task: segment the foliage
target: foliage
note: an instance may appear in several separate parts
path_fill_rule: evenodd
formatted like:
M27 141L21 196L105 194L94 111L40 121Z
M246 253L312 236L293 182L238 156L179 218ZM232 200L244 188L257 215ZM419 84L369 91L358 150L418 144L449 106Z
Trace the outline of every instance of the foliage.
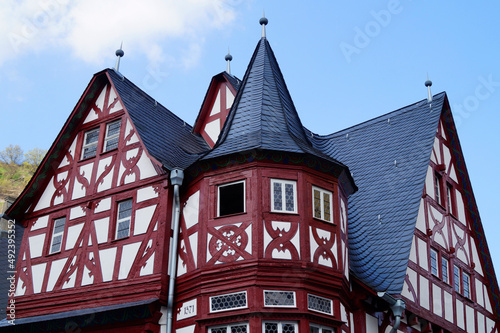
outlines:
M23 150L17 145L9 145L6 149L0 152L0 197L16 198L22 191L32 177L43 158L47 151L38 148L28 151L23 157Z

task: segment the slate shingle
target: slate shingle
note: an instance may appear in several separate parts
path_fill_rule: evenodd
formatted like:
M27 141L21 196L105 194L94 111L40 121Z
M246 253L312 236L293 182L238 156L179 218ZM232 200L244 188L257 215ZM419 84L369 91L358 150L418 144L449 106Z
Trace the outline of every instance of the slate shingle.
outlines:
M376 292L401 293L403 285L417 216L429 161L436 131L446 94L440 93L434 97L430 108L429 103L425 100L338 132L325 136L313 135L312 143L317 149L347 165L351 171L358 190L349 198L348 213L349 260L351 273Z

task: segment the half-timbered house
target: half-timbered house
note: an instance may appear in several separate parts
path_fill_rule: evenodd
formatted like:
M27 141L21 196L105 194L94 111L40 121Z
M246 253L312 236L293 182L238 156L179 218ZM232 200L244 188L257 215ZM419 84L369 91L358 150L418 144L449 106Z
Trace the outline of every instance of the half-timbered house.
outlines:
M40 332L167 332L190 333L254 332L277 333L315 332L480 332L500 332L500 293L446 93L440 93L379 117L329 135L318 135L303 126L265 32L266 18L260 20L263 30L242 81L226 71L213 76L195 123L192 127L133 84L116 69L107 69L95 74L28 186L6 214L25 227L16 269L15 321L8 316L1 324L5 331Z

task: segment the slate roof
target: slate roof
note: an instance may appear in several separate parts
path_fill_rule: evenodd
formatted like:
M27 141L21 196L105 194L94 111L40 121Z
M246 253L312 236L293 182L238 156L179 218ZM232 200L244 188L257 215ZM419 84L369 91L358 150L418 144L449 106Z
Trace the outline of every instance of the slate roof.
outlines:
M202 153L207 151L209 147L201 136L192 133L192 127L185 122L152 98L129 80L118 74L113 69L108 69L107 72L122 101L132 120L134 125L148 152L168 169L179 168L184 169L197 160Z
M300 120L273 52L267 39L263 37L258 43L252 57L228 117L225 123L218 140L212 151L201 159L207 159L257 149L298 153L304 153L323 158L347 170L346 167L330 156L326 155L314 148Z
M410 250L428 165L438 123L446 96L444 92L434 96L431 106L424 100L366 122L326 136L314 135L313 144L317 149L349 166L358 189L348 200L349 258L351 273L374 291L398 294L402 291Z

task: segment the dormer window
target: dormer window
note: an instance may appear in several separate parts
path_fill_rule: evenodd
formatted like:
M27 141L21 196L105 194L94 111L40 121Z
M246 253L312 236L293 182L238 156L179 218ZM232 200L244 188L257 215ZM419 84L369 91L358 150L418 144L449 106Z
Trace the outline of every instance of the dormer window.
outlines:
M106 129L106 134L103 151L106 152L117 148L118 146L119 137L121 124L121 119L118 120L107 124Z
M85 132L83 145L82 150L82 159L84 159L92 157L96 155L99 136L99 128L96 128Z

